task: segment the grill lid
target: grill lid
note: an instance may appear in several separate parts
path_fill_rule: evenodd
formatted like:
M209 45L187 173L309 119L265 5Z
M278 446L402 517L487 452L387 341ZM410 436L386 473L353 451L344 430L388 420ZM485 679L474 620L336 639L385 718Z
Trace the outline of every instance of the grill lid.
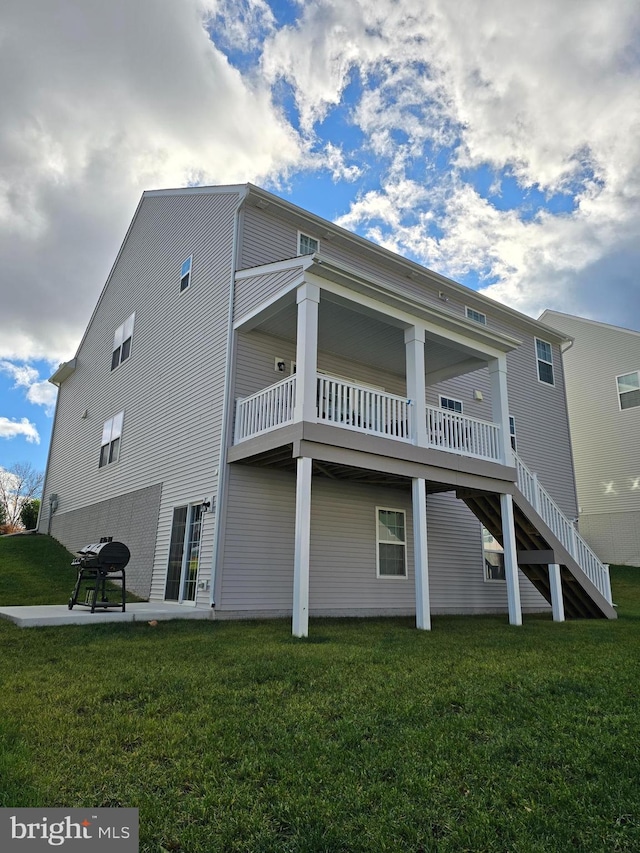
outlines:
M97 543L89 544L78 550L79 560L82 563L100 568L106 571L123 569L128 563L130 559L130 552L128 548L124 543L113 541Z

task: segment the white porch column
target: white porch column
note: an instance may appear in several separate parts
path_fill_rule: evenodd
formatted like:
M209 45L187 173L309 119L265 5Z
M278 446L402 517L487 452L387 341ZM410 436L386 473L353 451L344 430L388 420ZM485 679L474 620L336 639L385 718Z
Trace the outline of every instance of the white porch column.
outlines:
M509 409L507 385L507 369L506 356L502 355L495 359L489 361L488 367L490 376L491 386L492 420L500 426L501 455L503 463L513 465L513 457L510 439L509 418Z
M427 536L427 516L426 481L421 478L412 478L412 503L414 550L416 613L416 628L424 630L431 630L429 590Z
M427 446L425 372L425 357L424 353L425 335L424 329L414 326L405 330L406 366L406 376L407 398L411 400L414 414L413 421L413 442L420 446Z
M517 559L517 550L514 521L513 502L512 496L508 494L500 494L504 553L505 573L508 603L509 623L516 626L522 625L522 617Z
M559 564L550 564L548 566L553 619L555 621L561 622L565 621L564 607L561 580L561 573Z
M310 550L311 504L312 459L307 457L299 457L297 461L296 504L295 529L293 601L292 622L292 635L298 637L306 637L308 632L309 580Z
M294 420L298 422L303 420L315 422L317 418L316 393L317 379L318 312L320 296L320 289L316 285L305 283L297 289L297 336L296 359L296 399L294 411Z

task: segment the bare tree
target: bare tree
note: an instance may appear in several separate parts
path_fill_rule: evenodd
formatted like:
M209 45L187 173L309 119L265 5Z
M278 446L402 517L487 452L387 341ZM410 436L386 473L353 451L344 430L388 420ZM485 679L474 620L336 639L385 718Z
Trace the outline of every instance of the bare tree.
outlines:
M29 462L16 463L7 469L0 468L0 505L4 510L4 521L5 525L15 528L20 526L20 515L22 506L25 501L40 497L44 479L44 473L35 469Z

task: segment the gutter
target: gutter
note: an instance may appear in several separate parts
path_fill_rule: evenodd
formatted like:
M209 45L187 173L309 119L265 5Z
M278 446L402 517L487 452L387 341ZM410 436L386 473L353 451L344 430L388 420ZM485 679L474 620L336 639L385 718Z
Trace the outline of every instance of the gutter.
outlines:
M249 191L250 186L246 185L240 189L239 199L234 212L234 230L233 234L229 288L228 325L225 358L225 371L221 437L218 465L218 481L216 519L214 535L210 587L210 608L215 606L217 588L221 577L218 571L218 566L221 562L223 538L222 531L226 516L228 484L227 467L228 436L230 432L233 408L231 397L232 363L234 336L233 322L234 314L235 281L239 240L240 212Z

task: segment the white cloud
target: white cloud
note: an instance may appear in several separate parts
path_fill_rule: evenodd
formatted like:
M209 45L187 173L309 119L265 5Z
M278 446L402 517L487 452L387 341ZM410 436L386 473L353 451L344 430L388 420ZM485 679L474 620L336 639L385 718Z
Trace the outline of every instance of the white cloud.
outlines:
M40 444L40 437L35 425L25 418L19 420L11 420L0 415L0 438L12 439L17 436L24 436L29 443Z
M32 403L43 406L47 415L53 416L57 397L57 388L52 384L47 381L42 381L32 384L29 388L27 394L27 399Z
M640 122L640 64L637 47L640 30L640 8L635 0L621 0L605 5L596 0L559 4L550 0L525 5L499 0L479 4L473 0L427 0L419 5L407 0L347 0L340 4L322 0L306 7L299 24L276 33L265 50L264 67L271 80L283 76L294 88L303 126L309 127L335 105L354 74L362 82L362 93L352 113L382 171L379 188L359 195L339 222L456 277L474 270L493 282L486 292L530 314L551 305L594 313L604 309L610 322L628 321L629 300L640 302L636 277L628 275L630 246L640 245L640 150L636 144ZM555 214L542 210L532 216L484 198L472 184L470 171L482 166L495 172L494 192L504 174L516 179L522 191L529 188L550 196L563 192L574 207ZM594 269L608 278L606 303L593 281Z
M0 357L11 359L48 358L65 361L74 352L142 190L149 188L184 185L190 182L233 183L285 174L304 156L298 138L272 100L268 86L261 79L246 79L231 66L205 29L203 17L214 5L193 0L135 0L88 0L80 5L74 0L37 0L27 3L11 0L4 5L0 55L0 78L5 81L0 107L0 254L3 259L3 280L11 289L11 299L4 299L0 328ZM247 22L270 19L263 4L249 1Z
M14 381L14 387L19 387L23 386L28 387L39 378L39 372L34 368L25 364L20 365L9 362L5 360L0 360L0 371L10 376Z

